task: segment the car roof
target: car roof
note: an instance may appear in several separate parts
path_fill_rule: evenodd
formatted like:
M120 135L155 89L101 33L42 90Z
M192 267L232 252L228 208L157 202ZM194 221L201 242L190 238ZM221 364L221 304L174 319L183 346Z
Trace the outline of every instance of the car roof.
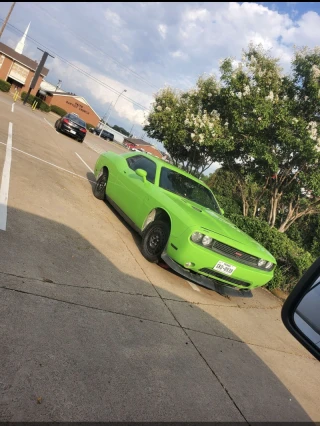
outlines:
M158 166L167 168L185 176L206 187L207 188L209 188L204 182L183 170L161 159L157 157L153 156L151 160L150 156L146 154L148 153L143 152L139 152L133 153L132 152L128 153L122 154L122 156L126 157L143 156L150 160L155 162Z

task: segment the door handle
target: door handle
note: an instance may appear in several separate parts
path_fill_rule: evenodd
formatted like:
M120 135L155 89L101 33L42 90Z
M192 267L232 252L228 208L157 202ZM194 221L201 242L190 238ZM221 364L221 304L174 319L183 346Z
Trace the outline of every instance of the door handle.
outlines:
M126 174L126 171L123 172Z

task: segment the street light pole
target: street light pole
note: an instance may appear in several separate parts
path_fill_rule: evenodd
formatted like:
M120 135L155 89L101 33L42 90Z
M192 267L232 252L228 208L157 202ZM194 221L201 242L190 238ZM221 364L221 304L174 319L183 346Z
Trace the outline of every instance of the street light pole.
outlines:
M109 118L111 113L112 107L112 102L111 104L108 111L109 112L107 117L103 124L103 126L100 132L99 137L100 137L102 133L105 128L105 125ZM128 92L127 91L125 88L118 96L114 104L114 108L116 105L116 104L121 96L124 92Z

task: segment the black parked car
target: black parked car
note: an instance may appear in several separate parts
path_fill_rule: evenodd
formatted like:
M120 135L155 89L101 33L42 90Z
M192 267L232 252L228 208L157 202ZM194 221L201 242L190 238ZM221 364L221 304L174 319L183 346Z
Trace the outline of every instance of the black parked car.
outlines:
M114 141L114 134L111 133L105 130L103 130L100 137L106 140ZM100 135L101 129L96 128L96 129L93 130L93 134Z
M86 123L76 114L70 113L62 117L56 121L55 126L56 130L69 135L80 142L83 142L87 131L86 128Z

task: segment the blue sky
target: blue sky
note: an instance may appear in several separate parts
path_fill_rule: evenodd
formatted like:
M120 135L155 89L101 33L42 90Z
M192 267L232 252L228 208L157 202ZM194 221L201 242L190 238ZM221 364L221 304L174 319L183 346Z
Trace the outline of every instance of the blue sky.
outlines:
M320 3L280 2L238 3L234 2L212 3L201 2L179 3L144 2L140 3L30 3L17 3L11 16L9 23L23 32L31 20L29 36L56 54L117 91L127 90L126 96L136 102L120 98L110 117L111 124L118 124L130 130L133 124L135 136L140 137L142 133L142 124L155 92L166 85L186 90L194 85L199 75L206 73L217 73L220 59L230 56L240 59L242 50L250 42L261 43L282 61L283 68L289 70L294 45L312 47L320 43ZM50 70L47 80L54 84L61 78L63 89L85 97L95 110L102 116L107 110L110 104L117 98L117 94L81 73L57 57L48 60L47 65ZM22 35L13 28L8 26L0 40L14 48ZM42 56L37 48L37 44L28 39L24 53L34 59L38 59ZM4 19L12 3L2 2L0 18Z

